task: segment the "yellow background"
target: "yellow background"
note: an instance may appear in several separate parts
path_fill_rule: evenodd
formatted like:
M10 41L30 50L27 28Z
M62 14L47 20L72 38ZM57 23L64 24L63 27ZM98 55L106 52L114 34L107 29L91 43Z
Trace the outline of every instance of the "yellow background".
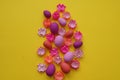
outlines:
M36 55L36 51L39 46L43 44L44 39L42 39L37 35L37 31L39 27L43 27L42 22L44 18L42 13L44 9L49 9L52 13L55 9L56 11L56 6L58 3L62 3L66 5L67 7L67 11L69 11L70 12L73 19L76 19L79 28L78 28L83 34L84 35L83 40L84 43L83 48L85 54L83 59L79 60L81 61L81 65L80 69L76 71L72 70L71 73L66 76L64 80L120 80L120 26L120 1L118 0L0 0L0 80L53 80L53 78L50 78L45 75L47 74L40 74L35 70L37 69L36 65L41 62L44 62L41 58Z

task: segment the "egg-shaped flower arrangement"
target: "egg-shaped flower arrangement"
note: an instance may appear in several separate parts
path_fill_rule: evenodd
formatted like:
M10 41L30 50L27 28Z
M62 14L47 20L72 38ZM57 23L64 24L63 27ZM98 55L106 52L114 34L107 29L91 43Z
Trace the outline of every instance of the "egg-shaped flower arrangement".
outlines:
M82 53L81 46L83 45L82 38L82 33L80 31L76 30L77 24L76 20L72 19L70 13L64 9L67 7L63 4L58 4L57 6L57 10L55 10L52 14L49 10L45 10L44 9L43 14L45 18L43 21L43 25L44 27L38 29L38 34L41 38L44 37L47 39L43 42L43 45L38 48L37 53L40 57L44 56L44 59L45 63L39 63L38 66L38 72L45 72L47 76L53 76L54 78L54 80L63 80L65 76L65 74L69 73L72 69L78 69L80 67L80 63L78 59L82 57L83 55L83 51ZM60 70L58 71L56 71L56 68L55 64L56 64L60 66ZM70 49L73 45L74 48L74 51L70 51ZM46 53L47 52L49 53Z

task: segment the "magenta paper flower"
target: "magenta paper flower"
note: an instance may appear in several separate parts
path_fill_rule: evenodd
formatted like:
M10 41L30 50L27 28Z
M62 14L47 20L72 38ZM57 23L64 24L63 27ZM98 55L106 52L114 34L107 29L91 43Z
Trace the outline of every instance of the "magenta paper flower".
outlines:
M81 40L82 38L82 33L80 31L76 31L74 34L74 38L77 40Z
M66 6L63 4L58 4L57 7L58 11L63 12L65 11Z
M54 34L50 33L46 34L46 36L47 40L51 42L54 41L55 37Z
M61 16L60 15L58 11L57 11L53 13L52 18L55 20L59 20L57 19Z
M50 51L51 56L54 56L58 54L58 49L56 48L52 48Z
M66 53L69 51L69 47L65 45L60 48L61 52L65 54Z

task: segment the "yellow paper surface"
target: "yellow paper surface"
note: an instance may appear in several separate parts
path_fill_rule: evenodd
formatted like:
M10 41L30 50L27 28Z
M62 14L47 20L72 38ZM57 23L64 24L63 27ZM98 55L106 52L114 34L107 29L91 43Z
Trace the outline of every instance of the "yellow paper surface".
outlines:
M36 53L37 48L40 47L45 39L41 38L37 35L37 32L38 28L43 27L43 21L44 17L42 12L46 9L50 10L52 12L56 10L56 6L58 3L62 3L66 5L67 6L66 10L70 12L73 20L74 19L77 21L78 25L77 29L81 31L83 34L83 38L84 46L83 44L84 58L80 60L81 64L80 69L76 70L72 70L69 74L65 75L65 79L63 80L120 80L120 45L120 1L118 0L0 0L0 80L53 80L53 78L50 78L45 75L47 74L40 74L36 71L37 67L36 65L41 62L44 62L43 58L40 58Z

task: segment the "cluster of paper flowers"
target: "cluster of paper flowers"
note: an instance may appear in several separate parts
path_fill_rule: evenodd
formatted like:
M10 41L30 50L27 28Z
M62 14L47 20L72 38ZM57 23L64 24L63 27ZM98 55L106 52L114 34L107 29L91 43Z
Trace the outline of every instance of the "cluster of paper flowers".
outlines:
M44 27L39 29L38 30L38 35L41 37L46 37L46 39L43 43L43 46L39 47L41 48L38 48L37 52L39 56L45 56L44 60L45 62L45 64L43 63L38 64L38 72L47 72L45 73L49 76L54 76L54 79L57 80L63 80L65 74L70 72L71 69L78 69L80 65L80 62L77 60L83 56L83 53L81 49L79 48L81 47L83 43L81 39L82 39L82 33L80 31L76 30L77 24L75 20L71 19L71 16L69 12L65 11L66 6L62 4L58 4L57 7L57 9L52 15L50 11L46 10L43 11L44 17L45 15L45 20L43 22ZM57 71L56 70L55 64L60 65L61 70ZM74 46L74 51L70 51L70 47ZM47 50L50 53L46 53ZM60 54L61 53L63 54Z

